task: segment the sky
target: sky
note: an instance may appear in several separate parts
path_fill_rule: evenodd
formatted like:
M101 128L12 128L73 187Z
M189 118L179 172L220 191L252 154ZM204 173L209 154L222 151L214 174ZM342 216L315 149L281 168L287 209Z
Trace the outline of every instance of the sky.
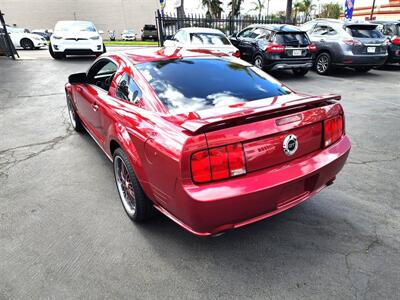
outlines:
M190 14L191 13L205 13L205 11L201 4L201 0L184 0L185 6L185 12ZM286 0L270 0L270 12L275 13L279 11L284 11L286 8ZM253 14L257 13L249 11L254 7L255 0L244 0L242 7L241 13L244 14L248 13ZM313 0L313 4L317 5L332 2L337 3L344 5L345 0ZM355 0L355 7L370 6L372 5L373 0ZM174 2L178 1L180 0L166 0L166 6L165 11L170 12L174 10ZM221 0L223 3L224 13L228 13L229 9L226 7L231 0ZM384 4L389 2L389 0L376 0L376 5ZM265 0L265 7L266 5L268 0ZM263 12L266 13L266 8ZM293 0L293 4L294 2L297 0Z

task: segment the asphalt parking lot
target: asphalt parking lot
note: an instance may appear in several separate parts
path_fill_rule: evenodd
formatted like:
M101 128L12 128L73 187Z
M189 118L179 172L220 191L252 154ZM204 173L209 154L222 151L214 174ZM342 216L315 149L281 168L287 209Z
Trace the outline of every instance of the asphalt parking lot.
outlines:
M400 199L399 195L400 153L400 67L395 67L359 74L350 70L339 71L328 77L322 77L312 72L300 80L289 74L278 74L278 78L296 90L312 94L337 93L342 94L346 117L347 133L354 144L348 162L334 184L303 204L279 215L216 238L199 238L191 235L160 214L144 225L134 225L125 214L116 191L111 164L89 136L75 133L69 125L63 87L69 74L86 70L93 59L79 58L57 61L52 59L43 51L19 51L25 59L14 61L0 57L0 299L76 298L143 299L348 299L400 299Z

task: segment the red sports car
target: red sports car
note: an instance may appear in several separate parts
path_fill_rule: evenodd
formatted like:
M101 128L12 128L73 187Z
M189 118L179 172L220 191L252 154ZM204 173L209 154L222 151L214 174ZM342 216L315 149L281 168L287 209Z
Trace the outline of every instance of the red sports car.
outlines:
M338 103L340 95L313 96L296 93L259 69L237 58L211 53L162 48L147 48L122 52L105 54L96 60L86 73L71 74L65 87L70 119L75 130L80 131L86 129L113 163L117 188L123 205L129 217L138 222L150 218L153 207L195 235L213 235L249 224L284 211L306 200L333 182L345 163L351 147L349 139L345 134L345 122L342 106Z

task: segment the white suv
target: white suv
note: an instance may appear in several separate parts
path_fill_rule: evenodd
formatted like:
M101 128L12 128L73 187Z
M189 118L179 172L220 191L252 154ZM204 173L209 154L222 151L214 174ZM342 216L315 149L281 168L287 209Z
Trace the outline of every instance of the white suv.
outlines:
M49 48L50 54L53 58L58 59L64 58L67 55L94 55L98 56L106 51L102 38L92 22L84 21L59 21L55 26L54 31L50 39L50 46Z

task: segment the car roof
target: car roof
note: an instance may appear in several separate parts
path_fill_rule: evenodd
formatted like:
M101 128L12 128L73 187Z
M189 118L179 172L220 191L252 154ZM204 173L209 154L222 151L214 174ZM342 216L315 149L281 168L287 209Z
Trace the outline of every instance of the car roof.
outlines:
M302 32L303 30L296 26L288 24L253 24L249 26L246 28L255 27L261 27L272 31L281 32Z
M119 56L125 60L135 65L136 64L174 59L191 58L199 57L200 58L207 58L228 57L228 55L223 53L215 52L207 50L186 49L177 47L145 47L141 48L127 50L115 52L107 52L100 57L108 57Z
M379 24L391 24L389 25L393 24L400 25L400 21L385 21L375 20L370 23Z
M190 33L214 33L221 34L222 32L220 30L211 28L199 27L185 27L187 28L183 28L179 29L187 32Z

